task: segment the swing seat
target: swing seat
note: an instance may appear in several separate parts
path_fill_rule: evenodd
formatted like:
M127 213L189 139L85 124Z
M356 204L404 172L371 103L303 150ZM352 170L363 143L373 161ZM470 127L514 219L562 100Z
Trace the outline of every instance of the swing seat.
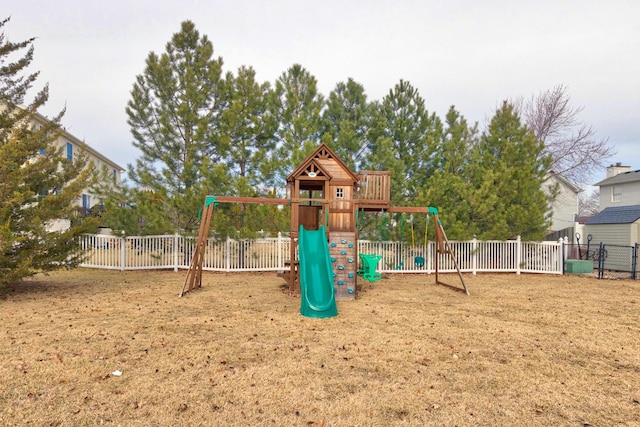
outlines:
M371 282L381 280L382 277L380 273L376 272L377 263L382 259L382 255L368 254L359 254L359 257L362 263L363 268L358 271L358 275Z
M416 267L424 267L425 261L424 257L418 256L416 256L414 260L415 262Z

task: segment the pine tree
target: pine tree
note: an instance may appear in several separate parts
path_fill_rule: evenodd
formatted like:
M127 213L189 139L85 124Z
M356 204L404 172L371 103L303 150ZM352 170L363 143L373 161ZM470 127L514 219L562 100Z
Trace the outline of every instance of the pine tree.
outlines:
M548 222L548 201L542 187L551 159L545 152L543 144L538 141L533 133L526 125L522 124L518 115L511 104L504 102L492 118L477 147L477 161L473 162L470 178L474 192L472 201L472 219L478 227L478 237L484 239L505 239L519 236L527 240L542 239Z
M371 126L371 113L364 87L350 78L347 82L338 83L326 101L326 108L323 112L321 126L322 140L354 171L359 170L367 153L367 135Z
M429 114L425 107L424 101L415 88L408 82L401 80L380 103L373 104L378 110L373 112L374 118L370 135L372 156L369 162L369 169L392 170L392 202L399 205L413 202L429 176L434 171L433 155L436 145L441 138L442 126L439 118L434 114Z
M222 161L227 150L224 139L219 135L219 120L225 105L221 58L213 59L214 46L205 35L201 37L192 22L186 21L181 24L181 31L174 34L164 53L159 56L153 52L148 55L144 72L136 78L126 110L131 131L134 138L133 145L141 151L141 157L136 160L135 166L129 166L131 180L142 190L152 192L153 198L133 201L137 204L149 201L154 207L148 211L160 216L152 221L163 225L166 232L198 229L197 213L208 191L225 187L227 179L226 166Z
M470 127L465 118L458 113L452 105L447 114L444 127L444 131L442 139L435 149L433 161L435 170L429 177L426 184L422 190L419 199L421 205L436 206L442 214L442 220L449 238L455 240L471 239L476 231L475 226L470 217L471 209L472 189L469 184L469 174L470 164L473 160L473 149L478 143L477 125Z
M0 287L36 273L75 267L81 262L83 254L79 250L77 239L79 235L97 230L97 218L79 218L74 204L80 196L83 190L93 183L93 174L83 157L69 160L62 156L61 148L56 148L54 142L60 132L60 121L64 111L51 120L47 120L42 127L36 129L32 126L38 110L48 101L48 84L35 95L32 101L25 106L25 98L40 73L25 74L34 54L33 38L20 42L6 41L4 30L0 35L0 175L1 179L0 190ZM70 220L71 226L65 231L50 231L53 224L63 220ZM0 21L0 28L4 28L10 19Z
M270 183L275 186L283 187L287 175L293 171L318 144L320 140L319 128L320 116L323 105L323 98L317 89L317 80L312 74L299 64L295 64L285 72L276 81L271 104L274 116L278 121L278 127L274 135L277 146L272 157L272 170Z
M269 98L271 91L269 82L257 83L254 68L242 66L238 69L237 74L227 73L225 86L226 92L227 107L222 114L220 122L220 133L228 150L225 156L225 161L229 168L230 178L230 186L228 195L257 197L271 194L266 183L265 171L269 170L268 158L276 146L273 136L277 122L269 109ZM225 211L234 215L230 224L240 231L240 237L253 236L255 232L265 227L259 220L264 219L259 206L248 204L241 204Z

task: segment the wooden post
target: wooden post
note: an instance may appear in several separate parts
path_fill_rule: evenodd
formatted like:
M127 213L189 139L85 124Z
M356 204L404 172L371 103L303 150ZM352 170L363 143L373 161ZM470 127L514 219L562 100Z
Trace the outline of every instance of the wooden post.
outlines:
M450 245L445 232L439 219L437 214L435 213L434 218L436 225L436 283L444 285L449 286L449 285L439 282L438 277L438 252L446 253L450 255L464 289L464 292L468 295L470 295L465 283L458 264L457 259Z
M207 197L203 209L195 250L180 296L181 298L185 293L200 287L201 287L202 271L203 260L209 233L210 225L213 214L215 197Z

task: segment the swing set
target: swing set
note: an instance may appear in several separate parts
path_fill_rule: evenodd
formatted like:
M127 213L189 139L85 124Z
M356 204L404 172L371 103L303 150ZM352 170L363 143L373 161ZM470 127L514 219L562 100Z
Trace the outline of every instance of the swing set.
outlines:
M415 248L415 219L412 212L407 219L405 213L400 213L399 221L400 227L400 235L399 239L401 246L398 264L394 268L394 270L401 270L404 266L405 262L404 257L405 248L404 247L405 238L404 233L406 221L411 225L411 248ZM379 242L383 242L383 237L386 233L388 228L391 224L389 221L388 216L384 216L380 221L378 236ZM429 216L428 212L425 216L425 223L423 248L426 248L428 243L428 234ZM420 255L416 255L413 260L416 267L423 268L425 264L425 257ZM395 219L392 223L395 227L398 223ZM384 214L384 210L379 213Z
M469 294L453 252L438 218L438 210L433 207L397 207L391 205L391 172L364 170L356 173L350 170L326 144L322 144L287 176L286 198L240 197L217 195L207 196L201 215L201 222L191 264L180 296L202 286L203 265L214 207L220 203L278 205L290 207L291 215L289 235L291 240L289 247L289 259L284 260L285 269L277 273L288 283L290 293L296 295L301 294L302 285L312 288L308 295L314 296L319 289L326 293L332 288L336 299L356 299L356 279L359 275L358 264L358 242L362 212L380 212L388 214L400 214L401 240L404 245L405 214L425 215L433 217L435 225L435 279L437 284L449 286L439 280L439 255L446 255L452 260L463 288L449 287ZM362 277L379 278L375 270L380 254L373 254L363 264ZM318 247L298 244L301 233L308 238L313 237L308 232L323 229L327 239L317 239ZM311 271L320 267L334 271L317 284L317 276L301 277L301 268ZM425 256L415 256L414 261L419 268L425 265ZM411 222L412 246L415 242L414 221L412 217ZM402 269L404 261L400 257L396 269ZM323 252L322 258L316 254L321 248ZM327 262L327 267L318 263L323 260ZM299 256L299 251L304 251L304 257Z

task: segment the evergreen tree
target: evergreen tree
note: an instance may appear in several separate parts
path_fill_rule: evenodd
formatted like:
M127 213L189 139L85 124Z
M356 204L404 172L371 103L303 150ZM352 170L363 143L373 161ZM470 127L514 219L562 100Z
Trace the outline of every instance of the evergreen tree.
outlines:
M278 120L278 127L274 136L277 147L272 158L272 169L270 182L275 186L284 187L286 176L294 170L317 146L320 140L319 129L320 115L324 104L322 95L317 91L317 79L299 64L294 64L276 80L272 101L273 116Z
M97 218L78 218L77 209L73 206L84 190L92 184L93 174L84 157L69 160L62 156L62 148L56 148L54 143L61 130L60 122L63 112L36 130L32 125L38 111L48 100L48 85L38 92L30 103L24 107L25 98L40 73L25 74L34 54L33 38L19 42L9 42L3 30L0 36L0 174L2 181L0 188L0 287L36 273L77 266L83 260L78 248L77 236L97 230ZM72 225L65 231L50 231L53 224L62 220L68 220ZM4 27L10 19L0 20L0 29Z
M425 107L423 99L415 88L408 82L401 80L389 93L380 104L376 103L377 110L374 114L374 120L370 136L372 143L372 153L369 169L392 170L392 202L399 205L413 202L434 168L433 155L435 148L441 137L442 125L439 118L433 114L429 114Z
M144 72L136 78L126 110L130 127L134 140L133 145L141 151L141 157L136 160L135 166L129 166L131 180L142 190L151 192L152 213L159 216L151 221L162 225L166 232L198 230L197 213L207 193L216 188L220 195L227 182L226 166L222 161L227 151L226 140L220 137L219 121L225 105L221 58L215 59L213 45L206 36L201 36L191 21L181 23L181 31L174 34L164 53L159 56L153 52L148 55ZM147 200L143 198L135 203L139 205Z
M446 116L443 136L434 153L434 173L428 178L427 183L421 192L419 200L421 205L436 206L443 214L443 221L449 238L455 240L470 239L476 231L475 226L471 221L470 216L472 193L472 189L469 185L469 171L473 149L478 144L478 136L477 125L470 127L465 118L458 113L452 105Z
M358 171L366 155L367 142L366 138L371 125L371 114L364 87L350 78L347 82L338 83L326 101L326 108L323 112L321 125L322 139L353 171Z
M268 191L264 184L264 179L261 175L266 167L267 159L276 146L273 136L277 124L275 118L269 109L270 84L266 82L261 84L256 81L254 68L242 66L238 71L236 76L229 72L226 77L226 91L227 107L223 113L220 123L220 133L228 150L225 157L230 170L236 194L242 196L262 194Z
M522 124L518 115L511 104L504 102L492 118L488 128L482 136L476 152L477 160L472 163L470 179L474 192L471 199L472 208L472 220L478 226L478 237L482 239L502 239L513 238L519 235L526 240L542 239L548 222L548 201L542 187L551 159L545 152L544 145L538 141L533 133L526 125Z
M230 191L228 195L245 196L264 196L270 194L269 189L266 184L267 179L263 174L269 170L268 158L275 148L273 134L277 123L269 108L270 85L266 82L261 84L256 81L254 68L241 66L235 76L231 73L227 73L225 86L228 105L222 115L220 123L220 133L227 147L226 162L230 170ZM249 236L264 227L260 220L264 218L258 205L240 204L236 208L226 211L234 215L232 223L239 230L242 237Z

